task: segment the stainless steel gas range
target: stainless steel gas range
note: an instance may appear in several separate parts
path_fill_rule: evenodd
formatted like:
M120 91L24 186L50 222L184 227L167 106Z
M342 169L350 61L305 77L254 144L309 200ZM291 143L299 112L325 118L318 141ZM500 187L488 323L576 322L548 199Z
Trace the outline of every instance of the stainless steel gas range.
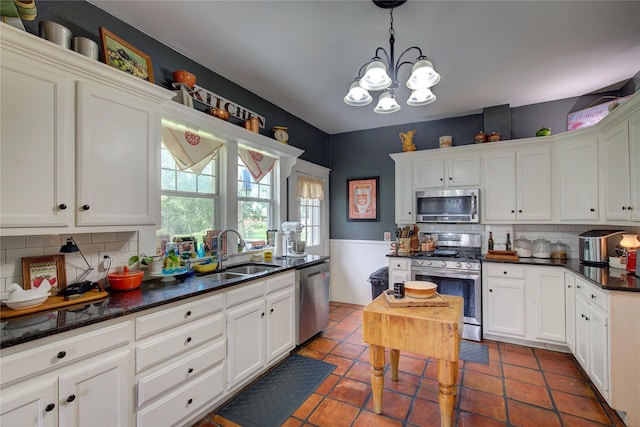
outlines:
M438 287L437 292L441 294L460 296L464 298L464 319L463 338L478 341L482 340L481 311L481 246L482 238L481 234L459 233L420 233L420 241L424 235L431 235L437 242L435 250L428 252L418 252L412 256L411 275L412 280L428 281L436 283Z

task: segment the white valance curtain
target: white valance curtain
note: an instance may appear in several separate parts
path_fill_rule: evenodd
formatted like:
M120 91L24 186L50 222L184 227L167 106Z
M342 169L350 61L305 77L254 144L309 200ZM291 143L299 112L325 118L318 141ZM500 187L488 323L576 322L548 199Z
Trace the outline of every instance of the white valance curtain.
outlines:
M265 154L242 147L238 147L238 154L241 159L251 174L255 182L258 182L272 170L277 160L277 158L269 156Z
M297 196L302 198L309 199L324 200L324 187L322 179L315 178L304 176L299 176L298 179L296 192Z
M187 131L174 129L164 126L162 128L162 141L173 157L180 170L190 169L198 176L206 166L218 153L223 145L218 141Z

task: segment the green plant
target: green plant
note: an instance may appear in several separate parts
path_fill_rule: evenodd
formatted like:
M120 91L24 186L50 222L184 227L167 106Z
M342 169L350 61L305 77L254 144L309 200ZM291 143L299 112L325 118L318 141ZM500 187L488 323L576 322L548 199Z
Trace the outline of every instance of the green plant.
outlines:
M152 258L151 256L147 256L144 254L140 254L140 256L136 255L130 257L128 261L128 265L131 266L140 261L141 265L147 265L152 262Z

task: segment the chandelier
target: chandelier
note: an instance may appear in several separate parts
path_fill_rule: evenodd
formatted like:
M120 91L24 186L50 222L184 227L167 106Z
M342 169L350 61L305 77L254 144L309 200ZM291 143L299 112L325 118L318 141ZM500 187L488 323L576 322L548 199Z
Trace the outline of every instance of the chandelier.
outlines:
M408 0L373 0L374 4L379 7L390 10L389 52L382 47L378 47L373 58L361 66L356 77L344 99L345 103L352 106L365 106L371 103L373 98L370 93L382 91L378 98L378 103L374 109L375 113L387 114L399 111L401 107L396 100L396 92L400 85L398 78L399 69L403 66L408 64L412 65L412 72L405 85L412 91L407 103L410 106L423 106L434 102L437 98L429 89L440 81L440 76L434 69L433 65L416 45L403 51L395 62L394 54L395 32L393 26L393 9L405 3ZM412 51L418 53L415 61L403 60L404 56Z

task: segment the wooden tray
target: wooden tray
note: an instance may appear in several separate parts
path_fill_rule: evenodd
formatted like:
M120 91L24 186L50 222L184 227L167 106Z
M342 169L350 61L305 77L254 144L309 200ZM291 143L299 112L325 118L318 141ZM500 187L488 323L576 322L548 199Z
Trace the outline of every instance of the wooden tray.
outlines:
M503 260L514 261L518 261L519 259L518 254L517 256L517 251L495 250L489 250L485 257L487 259Z
M85 293L82 297L66 301L64 296L51 296L42 304L36 307L14 310L6 306L2 306L0 310L0 318L3 319L10 318L42 311L51 310L67 306L79 304L100 299L107 297L109 293L105 291L97 291L93 290Z
M405 298L397 299L394 297L393 290L388 290L383 292L383 293L388 304L392 307L444 307L449 306L449 301L437 292L432 297L423 299L410 297L405 295Z

